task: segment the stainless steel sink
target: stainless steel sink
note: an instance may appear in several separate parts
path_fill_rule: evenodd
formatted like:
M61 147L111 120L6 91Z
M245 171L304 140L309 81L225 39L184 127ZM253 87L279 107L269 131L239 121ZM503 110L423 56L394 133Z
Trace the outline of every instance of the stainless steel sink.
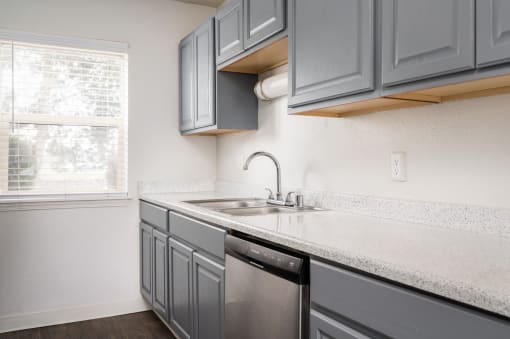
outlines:
M184 202L205 208L234 216L251 216L272 214L293 213L301 212L324 211L322 209L311 207L299 207L301 208L268 204L265 199L259 199L251 198L249 199L222 199L196 200L184 201Z
M316 208L312 207L305 207L301 208L278 206L269 205L261 207L239 208L235 208L225 209L220 210L220 212L235 216L251 216L272 214L276 214L295 213L302 212L323 211L323 209Z
M218 199L202 200L198 200L184 201L188 203L205 208L215 210L232 209L241 208L256 207L260 207L267 206L267 203L265 199L259 199L252 198L248 199Z

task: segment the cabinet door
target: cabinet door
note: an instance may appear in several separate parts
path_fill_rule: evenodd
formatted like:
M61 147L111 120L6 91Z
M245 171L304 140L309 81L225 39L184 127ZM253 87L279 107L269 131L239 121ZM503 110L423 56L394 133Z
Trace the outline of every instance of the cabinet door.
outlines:
M474 69L475 49L474 32L475 28L474 15L474 0L383 0L382 5L382 77L383 85L388 86L447 74L464 70Z
M153 230L153 283L153 309L160 314L163 319L167 319L168 312L167 297L168 272L167 269L168 265L167 258L168 253L167 242L167 235L156 230Z
M310 339L370 339L370 338L353 329L314 310L311 310L310 317Z
M214 24L212 18L196 30L194 34L194 49L196 64L195 63L196 85L196 105L195 128L214 125L215 121L215 73L214 50Z
M281 31L285 28L285 0L244 0L244 48L247 49L253 46L267 38Z
M219 10L216 15L215 25L216 31L216 59L217 65L242 52L244 48L243 45L243 0L233 0Z
M186 131L194 128L195 112L195 85L194 52L193 50L194 46L194 37L193 32L182 40L179 45L179 86L180 90L179 107L179 115L180 131Z
M140 288L142 296L150 303L152 304L152 256L153 228L150 226L142 222L140 225Z
M174 331L178 334L181 339L190 339L192 335L192 256L193 250L190 248L173 239L169 239L169 291L170 295L169 302L170 325Z
M374 86L374 5L373 0L344 0L340 1L322 0L313 1L305 0L290 0L289 5L289 106L296 106L307 103L372 90Z
M498 64L510 61L510 1L506 0L477 0L476 6L477 14L477 61L478 67L484 67Z
M224 339L224 279L225 267L195 252L193 255L193 285L194 339Z

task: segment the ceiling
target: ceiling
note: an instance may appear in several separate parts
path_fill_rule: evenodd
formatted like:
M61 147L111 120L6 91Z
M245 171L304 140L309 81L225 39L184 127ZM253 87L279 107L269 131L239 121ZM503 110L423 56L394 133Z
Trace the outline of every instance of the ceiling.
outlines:
M189 3L193 3L203 5L214 7L217 7L221 5L225 0L176 0L179 1Z

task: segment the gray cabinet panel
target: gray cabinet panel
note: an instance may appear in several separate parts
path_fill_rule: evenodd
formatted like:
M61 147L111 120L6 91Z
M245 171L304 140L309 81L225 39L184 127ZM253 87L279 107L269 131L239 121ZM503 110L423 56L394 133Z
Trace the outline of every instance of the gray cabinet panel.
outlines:
M382 77L383 85L388 86L442 75L459 71L473 69L475 61L475 43L474 39L475 21L475 7L474 0L383 0L382 5Z
M477 0L476 6L477 14L477 63L479 67L484 67L498 64L510 61L510 1L506 0Z
M217 65L242 52L244 48L243 43L243 0L233 0L217 11L215 18L216 53L216 59Z
M180 87L179 115L180 131L186 131L194 128L195 112L195 89L194 48L194 34L192 32L179 43L179 89Z
M375 21L373 0L345 0L341 1L321 0L316 1L302 0L289 0L289 106L297 106L303 104L373 90L375 76L374 69L374 25Z
M200 26L194 33L194 49L196 84L196 111L194 127L197 128L214 125L215 121L215 80L214 35L214 24L213 19L209 19L206 23Z
M310 270L310 294L312 305L318 305L334 312L342 318L351 320L375 332L394 338L456 338L469 339L486 338L499 339L508 338L510 331L510 323L488 316L484 314L406 289L333 266L312 260Z
M160 314L163 319L168 319L167 289L168 283L168 273L167 269L168 265L167 258L168 258L167 235L156 230L153 230L153 309Z
M219 71L217 75L217 124L219 128L226 129L257 129L258 123L258 100L253 91L254 87L258 80L258 75Z
M310 319L310 339L370 339L370 338L349 327L318 312L314 310L311 310Z
M267 38L281 31L285 28L285 0L244 0L244 48L247 49L253 46Z
M165 232L168 232L168 210L158 206L142 201L140 201L140 218L147 223L160 229Z
M223 259L225 255L224 252L224 246L226 231L210 225L206 224L185 216L170 211L171 234L179 238L188 242L199 249L203 250L218 257Z
M153 228L150 226L142 222L140 225L140 288L142 296L150 303L152 304L152 256Z
M190 339L192 335L192 257L193 249L184 245L173 239L169 239L169 291L170 295L169 304L170 325L179 336L183 339Z
M193 255L193 287L194 339L224 339L224 288L225 270L224 266L218 264L195 252Z

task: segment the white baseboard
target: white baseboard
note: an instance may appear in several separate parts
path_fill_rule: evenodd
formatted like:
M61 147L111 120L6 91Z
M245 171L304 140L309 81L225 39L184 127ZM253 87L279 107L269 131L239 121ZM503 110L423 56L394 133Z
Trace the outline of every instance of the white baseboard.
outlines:
M137 299L107 304L85 305L75 307L31 313L10 315L0 317L0 333L52 325L81 321L112 316L126 314L148 310L151 308L141 298Z

